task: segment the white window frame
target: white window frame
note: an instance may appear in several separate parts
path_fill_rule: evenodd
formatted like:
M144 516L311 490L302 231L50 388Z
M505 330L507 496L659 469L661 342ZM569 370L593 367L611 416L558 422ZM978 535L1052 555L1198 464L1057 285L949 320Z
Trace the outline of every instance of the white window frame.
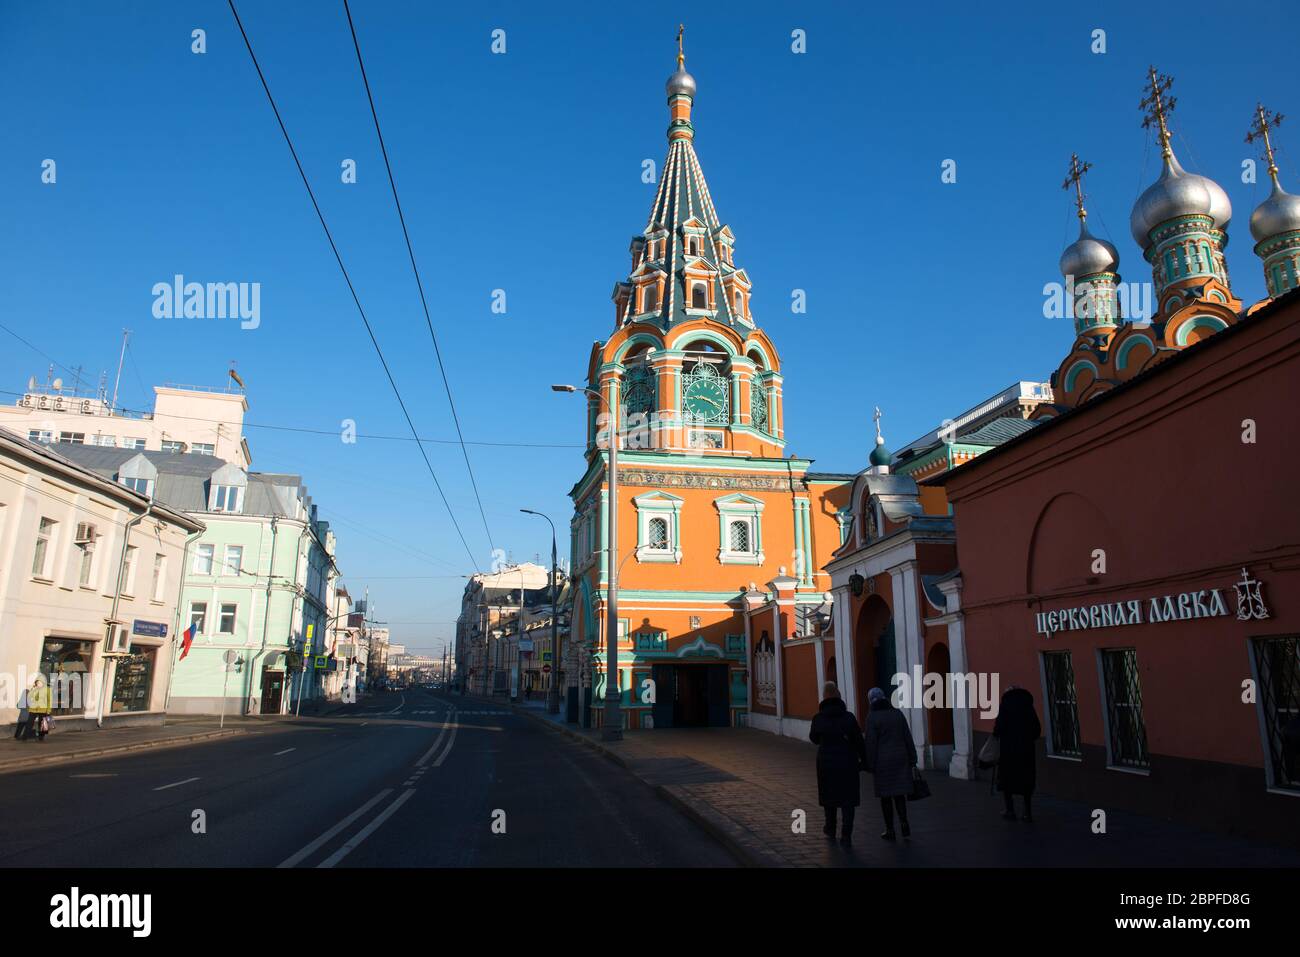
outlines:
M191 567L191 573L197 575L212 575L215 561L215 545L211 543L201 543L196 545ZM200 557L206 555L206 561L202 570L200 566Z
M715 500L714 504L719 514L719 538L718 561L723 564L762 565L765 561L762 543L761 519L765 504L762 500L739 493ZM732 551L730 537L731 523L739 521L749 525L749 538L750 550L746 552Z
M146 439L137 437L123 437L123 444L119 447L139 451L145 450L146 446Z
M121 484L130 489L151 498L153 496L154 480L142 477L124 477L119 479ZM137 483L144 482L144 487L142 490Z
M224 551L222 567L222 573L230 575L240 575L242 568L243 546L226 544ZM231 561L232 550L237 554L238 560L232 568Z
M54 440L54 434L52 430L40 429L30 429L28 435L28 440L42 444L52 444Z
M684 504L684 499L660 490L656 490L636 497L632 500L636 509L638 534L636 554L638 563L681 563L683 555L681 540L681 511ZM667 548L661 549L650 548L649 523L655 518L666 519L668 533Z
M192 443L189 448L191 453L195 454L211 456L215 454L215 445L212 443Z
M78 588L91 590L95 589L95 548L92 542L78 543L77 548L80 553L78 557Z
M166 556L161 553L156 553L152 574L151 593L150 600L154 602L161 602L166 582Z
M209 511L237 514L242 512L243 487L235 485L213 485L211 497L209 504ZM218 498L223 499L222 507L218 507Z
M179 454L184 452L185 442L178 440L160 440L160 450L165 453Z
M189 617L187 623L187 628L194 623L196 615L200 619L198 627L194 630L196 635L202 635L207 633L207 616L208 602L204 601L191 601L189 609Z
M138 547L129 545L125 547L122 586L122 593L124 597L134 597L134 585L136 570L136 561L138 554Z
M233 602L224 602L218 604L218 626L216 634L233 636L236 632L238 619L238 604ZM225 630L225 620L227 616L227 609L232 609L229 613L230 621L230 631Z
M85 432L60 431L58 442L69 444L85 444Z
M54 552L56 548L59 522L46 516L39 516L38 520L32 565L32 578L43 581L53 581L50 572ZM48 535L41 535L48 521ZM40 559L39 568L37 562L38 555Z

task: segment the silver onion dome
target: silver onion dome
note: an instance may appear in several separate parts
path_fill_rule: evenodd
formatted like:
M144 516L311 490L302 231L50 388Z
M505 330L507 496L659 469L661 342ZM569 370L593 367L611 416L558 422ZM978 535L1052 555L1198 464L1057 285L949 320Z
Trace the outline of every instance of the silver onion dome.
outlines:
M1293 231L1300 231L1300 196L1289 194L1283 191L1274 175L1272 191L1269 196L1252 214L1250 220L1250 231L1256 242L1261 242L1269 238Z
M1157 181L1140 196L1131 214L1130 224L1133 238L1144 249L1149 248L1149 232L1159 224L1183 215L1200 214L1209 215L1218 229L1225 230L1231 218L1231 205L1226 193L1218 184L1206 177L1185 172L1171 152Z
M1119 255L1115 247L1107 241L1092 236L1085 223L1081 223L1079 238L1065 249L1060 259L1060 270L1063 276L1081 277L1106 272L1117 273L1119 264Z
M696 93L696 82L692 75L686 71L683 65L679 65L677 71L671 75L666 84L666 90L669 97L679 94L683 94L694 97Z

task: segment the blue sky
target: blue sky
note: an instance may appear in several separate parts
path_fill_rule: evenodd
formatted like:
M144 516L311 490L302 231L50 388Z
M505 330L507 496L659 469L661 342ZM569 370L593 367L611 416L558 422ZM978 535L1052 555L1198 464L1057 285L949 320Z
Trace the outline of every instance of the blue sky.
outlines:
M1251 303L1265 294L1246 221L1267 190L1240 181L1255 100L1287 114L1300 108L1276 64L1289 62L1286 3L1252 5L1249 16L1224 16L1220 4L1174 17L1132 3L987 14L953 5L745 4L743 15L727 5L354 3L352 10L467 440L552 447L470 446L495 544L520 559L549 554L549 528L518 508L549 512L567 543L568 490L582 472L583 403L548 391L550 382L581 380L591 344L612 331L611 287L628 272L628 240L643 226L655 186L640 181L643 159L663 160L668 117L662 83L674 67L676 23L685 19L688 66L697 79L696 146L721 218L737 233L736 259L754 281L753 313L783 353L788 450L830 471L858 471L871 447L870 407L881 405L888 444L895 448L1018 379L1046 378L1070 344L1068 321L1043 319L1043 287L1077 228L1061 183L1073 150L1096 165L1088 180L1090 226L1117 245L1126 281L1151 278L1127 229L1131 203L1156 174L1158 155L1136 109L1148 62L1175 77L1174 145L1185 168L1216 178L1234 203L1227 256L1236 294ZM2 322L65 365L114 372L122 327L134 330L122 403L147 408L155 382L221 385L232 358L248 385L249 423L335 430L349 417L365 435L408 433L286 149L225 2L26 4L0 2L0 112L7 126L0 164ZM365 307L422 436L455 439L340 3L242 0L238 9ZM413 646L435 650L450 636L468 563L413 443L248 428L256 470L300 472L340 539L340 561L354 593L369 585L379 615ZM179 273L191 280L261 282L261 326L251 331L231 321L153 319L151 287ZM492 559L458 447L439 443L428 450L481 568ZM48 361L0 334L0 390L18 392ZM1278 134L1284 185L1298 189L1290 125ZM40 183L43 159L57 160L57 185ZM791 315L793 289L807 290L808 313ZM358 183L340 183L340 163L357 160ZM207 30L207 53L190 52L192 29ZM957 160L957 183L940 182L943 160ZM492 290L506 290L507 314L491 312ZM1090 52L1093 29L1105 29L1107 53ZM792 30L806 30L807 53L791 52ZM506 30L506 54L489 50L495 28Z

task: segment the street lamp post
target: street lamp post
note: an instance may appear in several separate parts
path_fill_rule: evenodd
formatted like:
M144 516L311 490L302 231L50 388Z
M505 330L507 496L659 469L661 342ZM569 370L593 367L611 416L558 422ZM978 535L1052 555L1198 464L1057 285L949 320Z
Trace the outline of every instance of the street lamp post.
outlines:
M580 391L604 401L608 412L609 434L607 466L608 501L606 518L608 543L606 554L607 577L606 676L604 715L602 739L608 741L622 740L622 720L618 664L618 565L616 560L617 550L617 455L619 440L619 412L600 392L571 385L552 385L553 391L570 393Z
M528 509L519 509L524 513L545 518L550 525L552 532L551 600L552 608L551 651L551 677L547 700L547 712L553 714L558 714L560 709L558 684L559 670L558 623L557 598L558 586L558 573L556 531L553 521L545 514Z

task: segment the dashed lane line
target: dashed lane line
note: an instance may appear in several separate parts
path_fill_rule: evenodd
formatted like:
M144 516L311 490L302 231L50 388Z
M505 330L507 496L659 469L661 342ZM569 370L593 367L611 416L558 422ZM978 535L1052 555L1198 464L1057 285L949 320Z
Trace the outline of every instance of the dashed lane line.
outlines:
M157 792L193 782L194 781L200 780L200 778L196 776L180 781L154 788L153 791Z
M296 750L296 747L290 747L275 753L274 757L275 756L280 756Z

